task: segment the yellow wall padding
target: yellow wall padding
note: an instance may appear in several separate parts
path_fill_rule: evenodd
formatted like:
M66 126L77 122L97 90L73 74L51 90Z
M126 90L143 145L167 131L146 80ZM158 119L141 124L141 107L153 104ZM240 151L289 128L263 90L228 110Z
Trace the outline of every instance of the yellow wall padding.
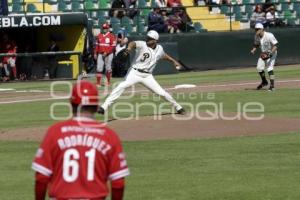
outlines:
M47 51L48 47L50 44L50 37L51 35L58 39L57 43L60 48L60 51L76 51L83 52L84 48L84 41L86 34L86 30L84 26L80 25L74 25L70 26L60 26L42 27L38 28L37 33L37 50L40 51ZM64 56L63 59L66 60L72 61L73 67L73 78L76 78L79 73L79 66L80 62L78 56L76 55L70 55L68 56Z

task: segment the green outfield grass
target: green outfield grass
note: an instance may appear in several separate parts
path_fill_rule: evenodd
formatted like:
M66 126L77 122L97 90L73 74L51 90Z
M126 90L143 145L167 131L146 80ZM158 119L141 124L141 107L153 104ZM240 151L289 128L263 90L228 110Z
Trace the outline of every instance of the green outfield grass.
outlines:
M222 103L225 112L236 112L238 108L238 103L244 104L248 102L261 102L264 106L266 116L279 117L300 117L300 106L299 102L300 96L300 89L281 89L272 93L264 91L247 90L239 91L214 92L214 99L209 99L207 95L211 94L206 92L196 94L196 98L187 96L189 94L174 96L179 102L190 102L194 107L201 102L214 102L218 104ZM0 104L0 111L6 115L0 115L0 127L3 129L9 129L36 126L47 126L54 122L50 116L50 106L55 102L68 102L66 101L43 101L39 102L24 103L8 104ZM219 70L206 72L186 73L171 75L158 76L159 82L163 85L175 85L181 83L198 83L211 81L217 83L227 80L228 81L239 80L245 75L246 79L253 80L257 79L256 74L251 72L251 69L239 69L237 70ZM19 90L44 90L48 91L50 82L30 82L25 84L18 83L2 84L0 88L15 88ZM281 79L300 77L300 67L281 67L277 71ZM119 100L116 102L129 102L135 104L140 104L146 102L154 102L159 105L162 101L153 101L153 96L146 96L137 94L132 98L128 100ZM56 116L68 116L68 109L62 106L56 107L55 112ZM139 115L152 115L154 111L149 107L144 107ZM54 91L64 91L68 90L68 85L57 85ZM205 112L206 109L210 110L214 109L210 106L204 107L202 105L200 112ZM118 117L128 117L131 113L126 114L122 113Z
M128 157L128 161L131 171L131 175L127 180L126 200L296 200L300 199L300 158L300 133L289 133L280 135L208 139L123 142ZM226 112L236 112L238 103L244 104L248 102L261 102L264 106L266 116L300 118L300 89L280 89L275 92L249 90L220 92L213 92L214 98L208 98L209 93L198 93L192 97L174 94L175 98L181 102L188 102L194 106L201 102L213 102L220 106L221 102ZM38 146L38 142L0 141L0 200L33 200L33 172L30 168L32 160ZM51 103L60 102L68 102L67 100L51 101L53 100L27 103L0 104L0 124L1 130L9 129L13 130L28 127L48 126L55 122L49 115ZM157 76L157 80L164 86L172 86L183 83L188 84L223 83L227 81L258 80L255 68L233 70L220 70L204 72L184 73L169 75ZM0 88L13 88L19 90L50 90L50 82L25 82L19 83L0 84ZM278 79L300 79L300 66L293 67L289 66L276 69L276 75ZM130 102L134 104L139 104L145 102L154 102L159 105L163 100L153 100L152 96L146 97L139 94L128 100L121 100L117 102ZM68 116L68 108L62 106L55 109L55 116ZM140 115L152 115L154 110L144 106ZM67 91L68 87L60 85L54 90L59 91ZM200 113L212 109L210 106L201 107ZM120 114L120 117L127 117L129 114ZM121 79L113 79L117 81Z
M216 70L200 72L180 73L174 76L170 75L159 76L157 79L162 85L171 85L188 83L192 84L215 83L219 83L231 81L233 82L236 81L259 80L259 76L256 72L256 68L254 66L253 68L239 69ZM277 79L300 78L300 66L278 66L275 70L275 74Z
M179 95L177 99L180 102L184 103L188 102L195 108L198 103L209 102L215 102L219 109L222 102L224 112L237 112L239 104L242 106L249 102L258 102L262 104L265 110L264 112L265 116L272 117L283 117L300 118L300 106L299 102L300 96L300 89L280 89L275 92L259 91L242 91L220 92L211 93L215 96L213 100L207 99L208 93L197 93L196 98L192 97ZM10 129L37 126L45 126L49 125L55 121L50 117L50 105L58 101L44 101L42 102L20 103L14 104L0 105L0 111L6 115L0 115L0 127L3 129ZM136 95L134 97L128 100L118 100L119 103L129 102L134 105L140 105L146 102L153 102L158 105L164 101L159 99L154 101L152 99L152 94L148 97ZM60 117L67 117L69 113L68 107L64 106L58 106L54 111L55 116ZM155 112L151 106L142 106L140 110L140 116L151 115ZM113 107L111 107L109 111L109 120L114 116L123 117L135 116L135 113L118 113L115 115L111 115ZM214 111L213 106L201 106L199 112ZM172 112L171 106L164 106L171 112ZM118 108L127 108L129 107L120 106ZM186 111L191 111L188 106ZM97 119L103 119L99 115ZM59 101L63 103L68 101Z
M299 169L300 163L299 155L300 149L300 133L292 133L279 135L210 139L186 140L173 140L138 142L123 142L131 172L131 176L127 180L126 200L268 200L298 200L300 196L300 173ZM37 142L14 142L0 141L0 169L1 173L0 186L1 200L33 199L33 172L30 168L32 159L38 146Z
M274 92L261 91L251 90L235 91L219 92L211 92L195 93L195 96L190 96L187 94L178 94L172 95L177 99L179 103L183 103L183 104L187 102L192 104L194 109L195 109L197 104L202 103L208 103L212 102L217 104L218 108L221 108L221 103L224 112L237 112L240 103L241 107L247 103L252 102L261 103L264 108L264 115L271 117L300 117L300 106L299 102L300 96L300 89L281 89ZM149 96L149 100L146 100L144 95L137 95L129 101L136 105L151 101L156 103L158 105L163 102L163 100L155 101L152 100L152 95ZM188 106L186 107L187 111L200 111L198 112L215 111L214 107L202 105L199 110L194 110L190 110ZM152 108L148 106L143 106L141 110L142 110L141 115L150 115L154 112ZM129 117L132 113L126 114L120 114L120 116ZM117 102L128 102L128 100L120 100ZM110 113L115 107L111 107L109 111ZM123 106L123 108L129 108L127 106ZM214 97L214 100L209 98ZM172 111L170 105L169 109ZM117 108L122 108L121 106Z
M253 68L239 69L214 70L208 71L192 72L180 73L168 75L159 75L155 77L158 82L163 85L172 85L188 83L190 84L213 83L218 83L232 81L260 80L259 79L254 66ZM51 83L50 81L33 81L31 82L0 84L0 88L13 88L19 90L45 90L49 92ZM277 66L275 70L275 74L277 79L300 78L300 68L299 64L294 66ZM55 88L55 90L60 91L64 91L68 90L68 86L58 85ZM112 82L120 81L124 79L121 78L113 78ZM69 82L75 82L73 81L66 81Z

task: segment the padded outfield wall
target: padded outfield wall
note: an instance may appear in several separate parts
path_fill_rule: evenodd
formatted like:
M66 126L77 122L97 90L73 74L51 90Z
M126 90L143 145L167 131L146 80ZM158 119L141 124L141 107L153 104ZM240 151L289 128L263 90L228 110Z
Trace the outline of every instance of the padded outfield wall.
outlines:
M205 70L218 69L255 66L260 51L254 56L249 53L253 45L254 39L254 30L249 30L247 31L221 32L209 32L190 34L171 34L165 35L161 34L160 41L161 44L166 47L166 51L180 60L186 66L195 70ZM279 65L300 63L300 28L274 28L274 29L265 30L273 33L279 42L278 58L276 64ZM160 62L156 69L155 73L157 74L174 73L174 68L170 65L165 65L164 63ZM143 39L146 37L142 37L132 37L129 39Z

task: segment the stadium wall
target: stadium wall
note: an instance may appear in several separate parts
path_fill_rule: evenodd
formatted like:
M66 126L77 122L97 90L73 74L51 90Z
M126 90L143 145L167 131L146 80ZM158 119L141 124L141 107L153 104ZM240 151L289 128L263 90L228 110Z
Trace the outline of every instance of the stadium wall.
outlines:
M170 43L177 48L165 48L166 52L173 55L189 68L196 70L206 70L247 67L256 65L257 60L260 51L254 56L249 53L253 45L254 39L254 30L249 30L247 31L221 32L209 32L190 34L175 34L161 35L160 42L164 47L170 47ZM272 32L279 42L277 65L293 64L300 63L300 59L299 55L300 51L300 28L277 28L275 29L265 30ZM156 74L175 73L171 65L166 67L164 63L160 62L155 72ZM144 37L138 36L129 38L136 40L144 39Z

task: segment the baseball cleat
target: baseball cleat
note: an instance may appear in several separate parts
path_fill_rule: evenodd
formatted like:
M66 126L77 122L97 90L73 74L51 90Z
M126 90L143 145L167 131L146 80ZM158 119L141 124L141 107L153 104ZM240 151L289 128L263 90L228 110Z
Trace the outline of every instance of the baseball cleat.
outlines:
M257 86L257 90L259 90L268 85L268 82L263 82Z
M182 108L178 110L177 109L177 114L183 115L187 112Z
M275 88L272 86L270 86L268 90L269 91L275 91Z
M100 114L104 115L105 111L101 106L100 106L97 112Z

